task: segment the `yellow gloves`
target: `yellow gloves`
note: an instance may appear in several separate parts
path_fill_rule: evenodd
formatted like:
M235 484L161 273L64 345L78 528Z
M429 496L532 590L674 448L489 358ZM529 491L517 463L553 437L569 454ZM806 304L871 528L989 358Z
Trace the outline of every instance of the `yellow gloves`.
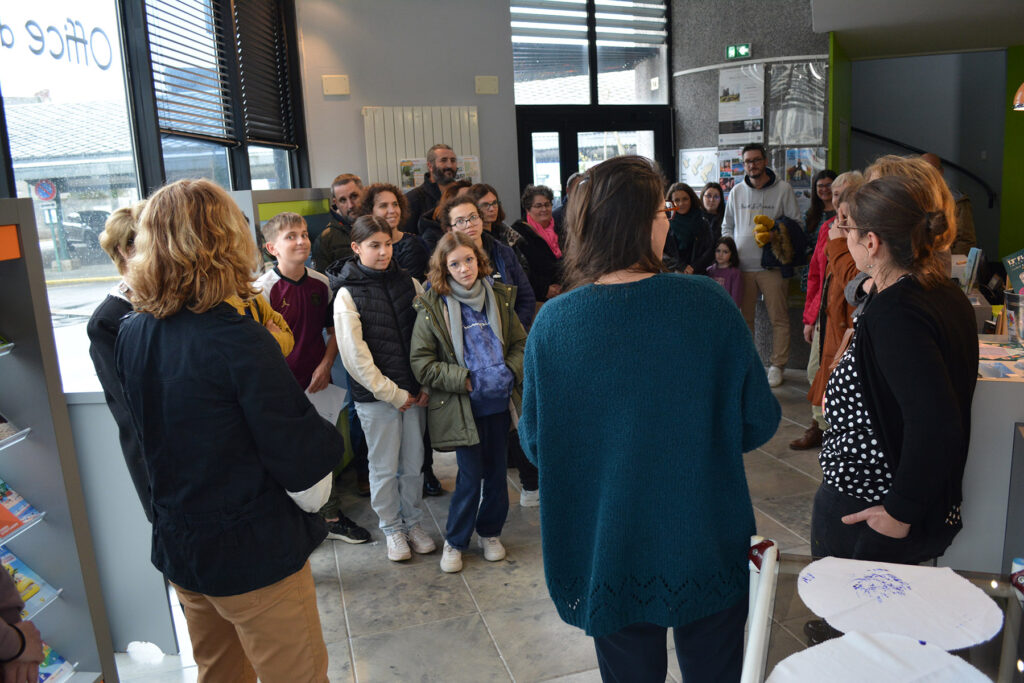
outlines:
M759 247L763 247L771 241L772 237L772 229L775 223L773 219L765 215L756 215L754 218L754 236L756 242Z

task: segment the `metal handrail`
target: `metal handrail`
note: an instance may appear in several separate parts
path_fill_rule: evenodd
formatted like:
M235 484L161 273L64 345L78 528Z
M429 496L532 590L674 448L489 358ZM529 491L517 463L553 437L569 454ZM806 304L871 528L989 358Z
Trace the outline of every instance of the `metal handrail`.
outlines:
M954 169L978 183L986 192L988 196L988 207L993 208L997 193L989 186L987 182L977 175L969 170L958 164L941 157L939 157L945 167L947 166ZM851 126L850 131L856 133L900 147L908 151L920 154L926 153L927 151L894 139L856 127Z

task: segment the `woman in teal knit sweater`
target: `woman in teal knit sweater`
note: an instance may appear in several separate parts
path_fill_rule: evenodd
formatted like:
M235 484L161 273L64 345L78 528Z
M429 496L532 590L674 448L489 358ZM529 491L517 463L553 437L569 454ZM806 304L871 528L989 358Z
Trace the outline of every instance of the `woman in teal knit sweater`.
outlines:
M664 273L661 258L669 225L661 174L647 158L623 155L590 169L571 197L568 213L567 293L548 302L540 312L528 338L525 357L523 411L519 426L524 451L539 468L545 508L541 520L545 572L549 592L562 619L593 636L604 681L665 681L667 665L666 628L673 628L680 668L686 682L740 680L748 585L747 555L755 524L741 455L769 440L781 416L744 320L724 289L706 277Z

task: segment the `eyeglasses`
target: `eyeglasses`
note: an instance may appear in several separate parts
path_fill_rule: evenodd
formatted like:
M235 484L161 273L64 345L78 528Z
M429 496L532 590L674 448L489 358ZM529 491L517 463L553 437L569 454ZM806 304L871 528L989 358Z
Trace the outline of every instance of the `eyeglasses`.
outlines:
M765 159L763 157L757 159L743 160L743 164L746 166L751 166L765 163Z
M499 207L501 203L500 200L496 200L492 202L482 202L477 206L482 210L490 210Z
M542 203L538 203L532 204L530 208L537 210L548 209L552 207L552 202L546 202Z
M453 227L460 229L464 229L473 224L478 223L483 219L477 214L471 214L471 215L453 220L452 223Z
M666 202L665 206L657 211L665 213L668 219L672 219L678 210L674 203L670 202Z
M848 222L840 222L837 220L834 226L842 232L844 236L848 235L850 232L855 230L859 232L859 231L863 230L861 228L853 225Z

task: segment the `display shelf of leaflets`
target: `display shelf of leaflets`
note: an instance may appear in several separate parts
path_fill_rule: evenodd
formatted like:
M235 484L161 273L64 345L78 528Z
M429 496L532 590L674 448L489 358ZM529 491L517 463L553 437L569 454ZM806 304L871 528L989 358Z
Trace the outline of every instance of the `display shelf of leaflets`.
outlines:
M0 353L7 352L0 360L0 437L3 423L18 427L0 441L0 563L13 576L26 605L22 618L33 620L47 645L47 658L40 670L41 683L118 681L104 603L102 598L66 401L61 383L32 201L27 199L0 199L0 226L15 226L18 238L16 253L0 259Z

